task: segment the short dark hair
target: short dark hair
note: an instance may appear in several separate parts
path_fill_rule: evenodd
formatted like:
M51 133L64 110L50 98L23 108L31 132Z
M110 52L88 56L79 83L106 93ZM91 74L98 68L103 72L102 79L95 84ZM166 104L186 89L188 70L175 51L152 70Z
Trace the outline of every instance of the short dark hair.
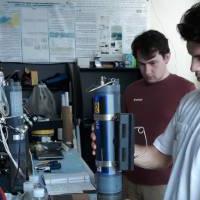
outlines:
M155 52L159 52L164 58L164 55L170 52L169 44L168 43L168 39L162 33L155 30L148 30L150 31L146 31L136 37L132 43L131 47L133 56L137 57L137 51L140 51L142 55L146 56L144 57L149 57L153 56Z
M192 41L200 43L200 3L196 3L189 9L184 13L181 19L179 25L178 23L177 28L182 38L187 41Z

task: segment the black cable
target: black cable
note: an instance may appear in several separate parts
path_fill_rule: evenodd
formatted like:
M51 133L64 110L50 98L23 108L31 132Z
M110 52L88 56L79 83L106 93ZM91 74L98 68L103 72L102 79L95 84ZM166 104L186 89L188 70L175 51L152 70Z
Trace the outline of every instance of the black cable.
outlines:
M13 186L14 188L17 182L15 181L17 181L17 177L19 173L20 165L20 159L21 147L20 149L21 144L21 140L20 139L19 145L17 157L18 158L18 162L16 163L18 163L18 167L16 172L15 175L13 182Z
M19 173L20 165L21 162L20 161L21 147L21 136L20 137L18 150L17 157L18 160L17 161L18 165L15 175L13 182L13 187L15 187L17 179ZM2 125L5 129L9 128L7 129L12 129L10 130L17 132L15 133L20 133L21 134L21 132L17 130L13 127L9 125L5 124L2 124ZM22 175L22 177L26 179L26 177L23 177Z

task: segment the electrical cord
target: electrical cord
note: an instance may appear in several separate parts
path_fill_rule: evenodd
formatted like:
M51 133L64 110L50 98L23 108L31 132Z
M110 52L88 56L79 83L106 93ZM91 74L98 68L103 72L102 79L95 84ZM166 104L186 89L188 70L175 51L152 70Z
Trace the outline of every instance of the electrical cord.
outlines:
M5 139L7 142L8 138L8 132L6 131L2 131L4 132ZM0 143L1 141L3 143L2 139L0 139ZM5 128L6 128L6 127L5 126Z
M16 171L15 176L13 180L13 186L15 186L19 172L20 166L19 168L20 164L20 160L21 146L21 138L20 138L18 150L18 155L17 156L18 160L17 165L18 163L18 167Z
M134 155L134 159L137 158L141 157L142 156L146 153L148 144L147 138L145 130L145 128L141 126L136 127L138 126L135 127L133 128L137 130L138 134L142 135L143 133L145 140L145 149L143 153L136 155Z
M31 171L34 176L34 172L35 173L33 169L34 169L33 157L31 152L29 147L29 154L31 162L31 169L32 167Z

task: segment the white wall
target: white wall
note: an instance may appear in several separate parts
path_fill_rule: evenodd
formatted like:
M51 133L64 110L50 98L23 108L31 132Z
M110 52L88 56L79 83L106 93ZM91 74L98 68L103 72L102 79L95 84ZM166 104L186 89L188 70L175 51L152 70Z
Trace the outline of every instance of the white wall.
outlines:
M191 57L188 55L186 47L186 42L181 39L179 34L176 29L176 25L178 24L183 13L195 3L198 1L196 0L149 0L149 28L152 29L158 30L165 34L169 41L171 52L171 59L169 65L169 71L173 73L177 74L186 78L198 85L194 74L190 72L190 67Z

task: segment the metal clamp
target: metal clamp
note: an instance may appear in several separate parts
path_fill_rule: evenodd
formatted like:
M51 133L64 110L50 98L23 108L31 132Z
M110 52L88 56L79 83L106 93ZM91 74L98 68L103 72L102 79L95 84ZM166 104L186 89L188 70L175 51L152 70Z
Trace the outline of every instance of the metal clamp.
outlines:
M94 116L93 116L95 121L99 121L97 120L102 121L114 121L116 118L115 114L94 114Z
M114 161L102 161L96 160L96 166L101 167L116 167L116 162Z

